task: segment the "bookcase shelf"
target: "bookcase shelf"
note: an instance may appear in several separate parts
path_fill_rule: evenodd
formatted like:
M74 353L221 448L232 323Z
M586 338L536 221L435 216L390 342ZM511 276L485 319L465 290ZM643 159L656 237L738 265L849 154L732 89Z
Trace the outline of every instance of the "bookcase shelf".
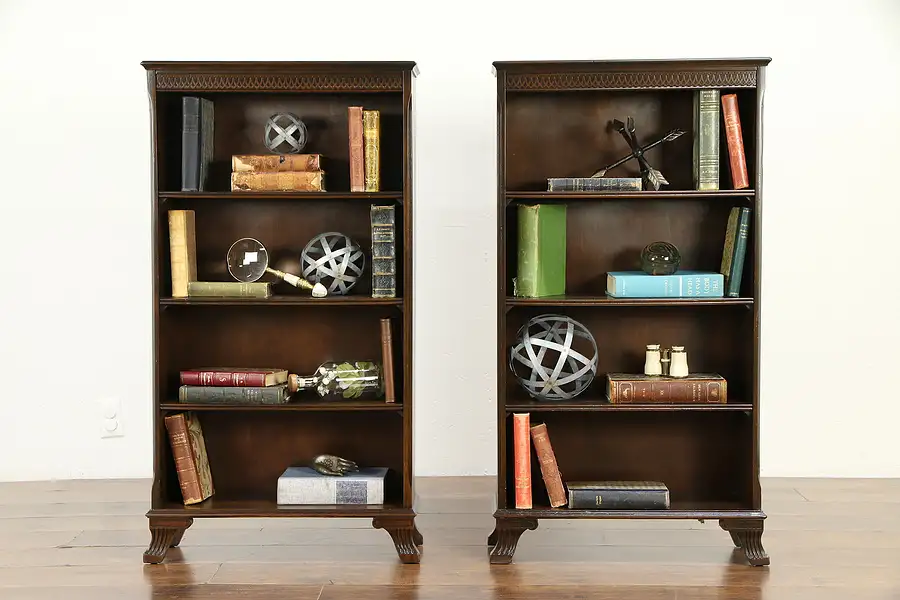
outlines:
M153 479L148 520L151 537L143 562L161 563L196 518L239 517L355 517L372 519L373 526L387 531L402 563L418 563L423 539L415 524L412 447L413 297L413 138L414 82L419 70L413 62L149 62L141 63L147 74L152 143ZM364 271L348 294L316 298L266 273L261 280L272 284L269 298L189 297L174 292L169 216L170 211L192 210L197 282L235 282L226 266L227 251L238 238L255 238L264 244L272 268L299 275L302 250L312 238L327 231L349 235L365 252ZM277 368L306 377L327 361L382 361L381 319L390 319L394 401L354 399L323 401L313 392L294 393L286 405L178 403L181 371L202 368ZM307 144L300 152L320 155L326 191L231 191L232 156L271 154L264 144L266 119L280 111L297 114L309 130ZM320 454L333 454L356 462L361 467L386 467L383 504L277 505L277 482L287 467L308 465ZM201 425L214 493L200 504L185 504L164 417L190 412ZM184 100L195 96L212 102L214 134L204 191L182 191ZM379 192L351 192L348 108L355 105L379 111ZM372 205L389 205L395 209L395 298L372 298Z
M764 516L759 481L759 341L762 178L762 109L767 58L683 60L494 62L497 90L498 401L497 406L498 477L496 527L488 540L492 564L511 563L520 536L546 518L716 519L753 566L770 564L762 544ZM680 269L719 272L728 219L733 207L749 208L751 217L742 282L737 296L686 298L613 298L606 296L606 273L639 269L640 250L652 241L671 241L682 253ZM597 372L588 389L569 401L542 401L531 398L510 370L510 351L521 327L533 317L547 314L563 315L578 321L594 336L597 346ZM529 450L532 508L516 508L515 415L528 413L531 425L545 424L563 482L657 481L668 487L670 502L667 510L587 510L552 507L535 450ZM610 404L606 397L606 373L643 373L646 344L685 345L692 373L717 373L727 381L727 403ZM515 296L520 205L566 204L565 295L531 298ZM749 183L748 189L733 189L724 125L720 127L719 190L698 190L693 177L693 121L695 93L704 88L737 95ZM678 127L686 132L679 138L652 148L645 157L670 182L656 191L548 192L548 177L585 177L631 152L623 139L609 124L633 116L640 143L645 144ZM640 167L634 159L607 172L606 177L640 177Z

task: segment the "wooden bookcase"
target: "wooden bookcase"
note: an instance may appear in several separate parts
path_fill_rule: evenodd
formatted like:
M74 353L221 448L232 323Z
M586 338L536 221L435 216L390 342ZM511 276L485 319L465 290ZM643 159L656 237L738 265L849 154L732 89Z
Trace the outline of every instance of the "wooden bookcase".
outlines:
M196 517L362 517L389 533L402 561L418 563L422 538L415 526L412 449L413 253L413 87L418 70L414 62L142 62L147 74L152 129L153 427L154 474L149 521L151 541L143 562L160 563ZM264 242L275 268L299 274L300 252L312 236L329 231L344 232L360 244L367 253L364 275L349 294L315 298L268 275L262 280L273 282L273 297L264 299L172 298L167 210L195 210L198 280L230 281L225 258L231 243L242 237L254 237ZM381 356L379 319L392 318L396 401L294 401L281 405L187 405L178 403L179 370L204 366L280 367L308 376L325 360L379 360ZM230 192L231 155L268 153L263 143L265 118L277 111L297 112L309 128L309 143L303 151L323 155L327 192ZM304 465L322 453L337 454L366 466L390 467L383 505L279 506L276 502L276 481L287 466ZM197 505L184 506L163 416L182 410L196 411L203 429L215 490L214 496ZM187 94L214 100L215 148L208 192L180 192L182 99ZM381 192L350 192L347 107L357 105L381 110ZM372 299L370 208L373 203L396 206L397 258L397 297Z
M511 563L520 536L547 518L632 518L717 520L754 566L770 563L761 543L764 519L759 481L759 407L760 223L762 202L762 116L765 69L770 58L748 59L533 62L495 62L498 116L498 365L498 478L496 526L488 541L491 563ZM753 208L740 297L685 299L614 299L606 296L606 271L640 269L640 249L656 240L672 241L683 254L682 269L719 270L728 215L733 205ZM529 412L532 424L546 423L563 482L593 480L652 480L665 482L670 491L671 509L658 511L582 510L551 508L536 456L531 455L532 509L516 510L512 414ZM565 314L584 324L597 340L598 372L590 387L573 401L534 401L510 373L509 353L518 329L530 318L545 313ZM728 381L728 404L621 405L606 402L605 372L643 373L645 345L655 343L686 346L691 372L720 372ZM518 203L567 203L566 297L515 298L517 207ZM695 191L692 175L692 99L699 87L737 94L751 189L733 190L723 124L720 142L720 191ZM648 151L647 158L671 183L657 191L587 193L546 192L548 177L584 177L630 152L622 137L607 124L613 119L624 120L632 115L640 142L645 144L677 127L687 132L681 138ZM608 177L639 177L639 166L633 160L607 173Z

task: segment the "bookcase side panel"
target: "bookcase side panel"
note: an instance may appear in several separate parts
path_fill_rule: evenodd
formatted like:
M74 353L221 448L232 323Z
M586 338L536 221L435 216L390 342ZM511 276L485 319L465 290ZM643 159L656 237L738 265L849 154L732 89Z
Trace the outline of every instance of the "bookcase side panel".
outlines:
M403 477L404 483L402 501L404 507L411 508L415 499L413 447L414 420L413 416L414 372L414 292L413 274L414 270L414 215L415 110L415 78L410 70L403 73L403 110L402 119L403 141L403 194L402 219L398 219L397 232L402 241L397 248L397 290L401 292L403 297L403 311L402 358L398 362L402 367L402 374L405 408L403 416Z
M509 262L507 237L509 233L505 217L506 209L506 137L506 70L498 69L496 74L497 82L497 113L496 117L497 137L496 151L497 169L497 257L497 329L498 363L496 397L497 408L496 433L498 442L497 449L497 482L498 488L496 500L498 509L507 508L507 473L514 472L510 463L512 456L507 454L506 408L506 377L507 373L506 346L501 341L505 339L506 321L505 297L510 291L507 274Z

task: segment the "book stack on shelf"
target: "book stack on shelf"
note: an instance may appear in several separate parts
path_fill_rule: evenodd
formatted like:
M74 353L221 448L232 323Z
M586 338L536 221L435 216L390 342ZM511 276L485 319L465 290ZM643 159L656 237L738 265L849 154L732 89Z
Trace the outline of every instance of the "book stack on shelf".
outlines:
M196 518L241 517L355 517L372 519L373 526L387 531L401 561L418 563L422 538L415 524L412 460L412 123L414 81L418 71L413 62L146 62L153 148L153 336L154 480L147 514L151 540L143 561L161 563ZM289 470L315 470L304 485L331 486L333 494L327 497L291 486L293 498L279 497L279 482ZM355 465L338 494L329 461ZM358 478L378 469L378 481L362 496ZM173 438L167 424L177 424L195 434ZM185 478L211 484L185 493ZM350 116L361 106L363 127L356 128ZM363 173L361 189L351 171ZM192 441L191 453L179 443Z
M770 563L761 541L764 519L758 475L759 363L759 281L763 82L768 59L715 60L494 62L498 88L498 404L498 504L495 529L489 538L492 564L511 563L519 537L546 518L640 518L717 519L753 566Z

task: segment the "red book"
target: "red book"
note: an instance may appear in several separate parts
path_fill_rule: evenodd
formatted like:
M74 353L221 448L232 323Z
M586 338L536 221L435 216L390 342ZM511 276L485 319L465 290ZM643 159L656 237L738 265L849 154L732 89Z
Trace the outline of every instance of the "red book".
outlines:
M520 509L532 509L531 463L530 458L531 445L530 434L530 413L513 413L513 420L515 483L516 492L515 499L515 508Z
M546 424L539 424L531 428L532 439L544 482L548 493L551 507L558 507L566 505L568 501L556 458L550 440Z
M349 106L348 112L349 150L350 182L350 192L360 192L365 191L364 143L363 114L363 107L359 106Z
M288 374L287 370L267 368L239 368L233 367L211 368L205 367L180 372L180 385L203 386L244 387L267 387L286 383Z
M734 189L743 189L749 187L749 182L744 149L741 124L736 94L727 94L721 96L722 107L732 180Z

